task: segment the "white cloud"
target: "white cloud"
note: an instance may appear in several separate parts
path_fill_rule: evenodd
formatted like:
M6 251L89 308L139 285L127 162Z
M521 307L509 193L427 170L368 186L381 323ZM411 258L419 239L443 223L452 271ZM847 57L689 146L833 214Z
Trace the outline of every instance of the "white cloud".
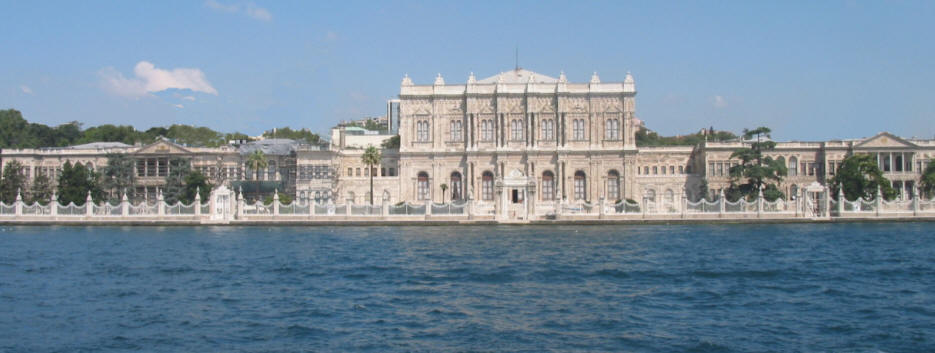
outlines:
M183 89L217 95L217 91L207 80L204 74L200 69L190 68L179 68L168 70L156 68L151 62L141 61L134 68L135 78L126 78L122 73L111 67L104 68L99 73L103 87L112 93L123 96L134 98L142 97L152 93L172 89Z
M33 92L31 88L25 85L21 85L20 87L22 92L26 94L31 95L33 94Z
M191 101L195 101L197 99L193 96L185 96L180 99Z
M336 41L339 37L337 33L329 30L329 31L326 32L325 37L325 41L331 42Z
M180 104L174 104L173 106L179 109L185 108L184 107L184 105Z
M723 96L717 95L713 97L713 106L716 108L724 108L728 106L728 102Z
M215 0L207 0L205 3L206 6L216 11L231 13L241 13L255 19L263 21L269 21L272 19L272 15L267 9L257 6L252 2L248 2L228 4L224 4Z

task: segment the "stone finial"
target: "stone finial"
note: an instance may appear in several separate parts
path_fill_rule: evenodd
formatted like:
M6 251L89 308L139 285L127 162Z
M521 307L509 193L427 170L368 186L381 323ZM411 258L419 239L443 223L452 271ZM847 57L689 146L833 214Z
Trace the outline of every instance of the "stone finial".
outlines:
M439 73L438 72L436 79L435 77L434 85L445 85L445 82L441 74Z
M531 73L527 81L529 83L534 83L535 81L535 74L533 73Z
M473 72L471 72L467 81L468 84L475 84L476 82L476 78Z
M18 201L22 201L21 190L19 187L17 190L17 193L15 201L20 202Z
M498 76L497 83L500 84L504 83L503 73L499 73Z
M126 190L127 189L124 189L123 194L121 199L123 200L121 201L128 201L128 196Z
M89 189L87 195L86 200L90 202L91 201L92 201L91 191Z
M565 83L567 82L567 78L563 70L560 73L558 81L561 83Z
M599 77L596 71L594 72L593 72L590 82L592 84L598 84L601 82Z
M279 199L278 192L278 188L276 188L275 190L274 188L274 192L273 199L274 201L278 201Z
M408 75L409 74L405 74L403 80L402 78L401 86L411 86L413 85L413 81L411 79Z
M196 201L200 201L201 200L200 193L200 186L198 187L196 187L196 193L194 197L194 198Z
M51 197L51 201L57 201L57 195L55 190L53 190L52 193Z

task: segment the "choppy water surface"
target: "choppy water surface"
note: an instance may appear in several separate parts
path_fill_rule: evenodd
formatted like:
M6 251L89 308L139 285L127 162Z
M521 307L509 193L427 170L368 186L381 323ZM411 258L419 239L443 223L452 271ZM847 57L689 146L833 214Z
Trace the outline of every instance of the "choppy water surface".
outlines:
M141 351L191 352L210 351L647 351L831 351L872 352L935 351L935 234L932 223L891 224L498 227L376 227L226 228L8 227L0 229L0 351L20 352Z

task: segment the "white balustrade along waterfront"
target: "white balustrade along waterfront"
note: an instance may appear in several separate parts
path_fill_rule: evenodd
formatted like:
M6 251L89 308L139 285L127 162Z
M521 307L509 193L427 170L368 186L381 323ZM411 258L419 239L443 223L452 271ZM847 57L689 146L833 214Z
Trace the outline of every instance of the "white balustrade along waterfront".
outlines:
M446 203L384 203L377 205L355 204L349 200L343 204L328 203L282 203L276 195L270 203L247 203L241 195L223 187L213 190L209 200L204 203L196 192L195 202L168 204L159 193L155 202L130 202L125 195L120 202L95 202L89 194L84 204L60 204L53 193L51 202L26 204L19 195L13 204L0 203L0 223L129 223L152 224L277 224L300 223L383 223L455 222L459 223L508 221L506 210L489 201L459 200ZM524 222L576 221L611 222L641 221L718 220L728 221L783 220L885 219L904 218L935 219L935 199L926 199L915 193L910 197L886 201L878 192L874 199L847 200L841 190L835 198L828 197L827 189L804 190L792 200L767 200L760 194L758 198L730 201L722 194L714 200L702 199L690 202L684 195L679 200L608 201L601 199L594 202L540 201L533 204L529 216L522 218Z

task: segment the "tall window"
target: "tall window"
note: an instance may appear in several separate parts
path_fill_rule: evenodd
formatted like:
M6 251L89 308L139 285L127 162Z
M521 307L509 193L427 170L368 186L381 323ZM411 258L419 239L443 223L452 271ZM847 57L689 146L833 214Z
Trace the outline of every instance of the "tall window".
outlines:
M512 120L511 123L511 140L516 141L522 140L523 138L523 131L522 120Z
M586 174L582 171L577 171L574 176L574 192L575 200L582 201L586 201Z
M789 159L787 171L789 176L797 176L798 174L798 161L796 157L790 157Z
M481 140L486 141L494 141L494 136L493 121L491 120L483 120L481 123Z
M554 139L554 120L550 119L542 120L542 134L541 139L547 140Z
M550 171L545 171L542 175L542 199L543 201L555 199L554 174Z
M610 200L615 201L620 199L620 192L619 173L615 170L611 170L608 174L606 185L606 197Z
M450 174L451 200L458 200L462 199L462 175L458 172L454 172Z
M492 201L494 198L493 194L494 184L494 180L493 174L489 171L485 171L482 175L482 199L486 201Z
M619 140L619 120L615 119L609 119L605 121L605 139L612 140Z
M425 142L429 141L429 121L417 121L417 131L416 138L417 136L417 141L421 142Z
M429 178L427 172L420 172L417 176L417 194L418 192L417 198L420 200L429 200L430 194Z
M463 139L462 132L462 121L460 120L450 121L450 130L451 140L454 141L458 141Z
M572 140L585 140L585 130L584 132L585 121L582 119L575 119L573 122L573 135Z

